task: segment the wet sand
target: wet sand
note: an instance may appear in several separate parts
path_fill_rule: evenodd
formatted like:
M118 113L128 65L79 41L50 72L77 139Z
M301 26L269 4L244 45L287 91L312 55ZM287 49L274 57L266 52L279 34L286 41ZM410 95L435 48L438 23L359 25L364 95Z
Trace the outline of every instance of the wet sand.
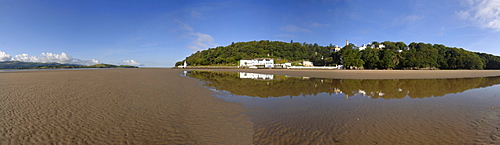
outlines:
M286 135L294 132L287 129L286 123L294 123L303 124L307 127L308 122L285 122L277 125L273 128L266 124L281 123L272 118L272 114L253 114L257 119L251 117L252 113L245 109L241 103L228 102L214 96L214 92L202 86L199 80L181 76L183 69L142 69L135 69L63 70L59 71L0 72L0 144L237 144L270 143L275 138L266 138L266 132ZM451 76L456 77L491 76L500 74L500 71L411 71L375 71L363 70L359 71L341 70L330 71L324 70L252 70L248 69L243 71L248 72L331 78L393 78L404 77L417 78L421 77L430 78L439 76L446 78ZM383 123L384 117L364 115L371 120L358 125L342 124L334 125L340 134L333 136L344 136L363 137L362 129L374 121L378 121L380 126L376 131L383 131L396 122L418 123L411 120L399 120ZM492 136L485 139L499 141L498 128L492 130L491 126L498 127L498 122L479 120L470 124L487 131L482 136ZM461 133L471 131L462 127L464 122L456 123L452 121L442 121L443 125L455 128ZM316 142L323 143L327 140L333 140L333 143L355 143L357 138L342 140L335 138L320 138ZM327 129L318 124L317 128L305 129L311 140L325 135L316 133L314 129ZM450 141L461 135L453 135L447 136L439 136L422 142L429 143L441 140ZM493 112L489 111L492 120L497 120L498 114L497 103L492 103L489 107L494 107ZM357 122L358 117L353 115L339 119L345 122L352 122L353 117ZM388 140L384 143L391 143L392 139L385 136L371 136ZM428 118L435 118L447 112L439 112ZM374 107L362 108L375 114L381 110L369 111ZM365 138L362 143L373 143L369 138ZM397 128L395 133L407 131L402 128ZM229 69L217 71L242 71L242 70ZM446 115L451 116L457 115L455 111ZM462 137L460 141L471 143ZM478 143L488 143L488 141L479 140ZM484 122L493 122L493 125L484 124ZM408 119L419 117L410 115ZM291 116L286 117L306 117L308 116ZM437 108L428 108L428 112ZM396 114L391 118L400 118ZM391 111L383 114L391 115ZM404 139L414 139L408 136ZM312 113L313 116L322 114ZM281 135L276 139L283 139ZM427 132L417 132L423 134ZM402 141L408 143L412 141ZM335 120L339 118L330 118Z
M232 102L240 102L247 108L253 111L247 113L253 120L255 133L253 143L258 144L500 144L500 112L499 107L500 81L499 77L458 79L398 80L346 80L315 78L305 79L292 77L288 78L274 76L275 80L249 79L240 79L241 73L197 71L189 74L188 76L206 81L208 86L217 91L217 96Z
M258 73L280 75L284 75L304 77L330 78L339 79L422 79L445 78L462 78L485 77L500 76L500 70L303 70L281 69L192 69L195 70L203 70L224 71L243 72Z
M199 81L181 76L182 70L166 69L102 69L98 70L77 70L18 72L0 72L0 144L251 144L253 136L253 125L248 116L244 115L245 109L238 103L227 102L212 96L213 92L201 86Z

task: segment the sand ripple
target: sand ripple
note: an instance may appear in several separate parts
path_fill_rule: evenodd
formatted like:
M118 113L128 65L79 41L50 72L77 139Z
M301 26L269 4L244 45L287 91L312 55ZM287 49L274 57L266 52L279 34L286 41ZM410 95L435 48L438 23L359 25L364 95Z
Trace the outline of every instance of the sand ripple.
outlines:
M478 106L469 106L455 105L464 103L462 99L437 98L433 99L405 100L388 101L384 100L372 100L368 103L361 103L362 99L348 102L338 99L331 99L331 95L321 94L316 97L295 100L286 98L280 100L276 99L268 102L262 101L249 102L250 106L257 108L251 113L255 126L254 144L499 144L499 136L500 114L497 109L493 110ZM483 113L478 113L478 110L483 110Z
M0 144L187 144L245 142L250 142L253 134L252 125L248 120L249 118L241 114L242 109L240 104L225 102L211 96L211 92L199 86L196 80L179 76L180 71L163 69L118 69L111 70L48 71L32 72L0 73L0 140ZM214 106L226 106L220 108Z

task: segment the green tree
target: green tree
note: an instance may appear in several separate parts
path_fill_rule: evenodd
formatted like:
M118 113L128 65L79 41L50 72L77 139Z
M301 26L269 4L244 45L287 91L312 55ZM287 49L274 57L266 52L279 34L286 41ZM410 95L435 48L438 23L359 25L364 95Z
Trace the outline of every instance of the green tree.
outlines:
M361 51L361 59L364 60L364 68L372 69L375 68L379 67L380 62L379 55L379 51L381 51L377 49L367 48L366 49Z
M363 66L365 62L361 59L361 53L356 49L351 48L354 46L350 45L347 45L349 46L346 46L340 51L342 62L344 66L344 68L356 68L361 67Z
M399 60L397 58L396 51L392 49L385 49L383 50L382 51L382 55L381 68L390 69L395 68L398 64Z

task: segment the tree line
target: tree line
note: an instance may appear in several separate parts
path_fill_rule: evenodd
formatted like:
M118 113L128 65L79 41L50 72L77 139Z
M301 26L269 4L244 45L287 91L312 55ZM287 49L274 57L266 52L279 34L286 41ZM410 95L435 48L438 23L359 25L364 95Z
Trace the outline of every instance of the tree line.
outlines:
M176 66L182 65L184 61L193 66L205 66L209 65L220 66L233 66L238 65L239 60L243 59L264 58L274 58L277 63L291 62L305 60L311 61L316 66L344 65L344 68L351 69L356 69L360 68L369 69L500 69L500 57L489 54L468 51L461 48L450 47L440 44L435 44L417 43L413 42L408 45L402 42L392 42L388 41L382 42L372 42L371 45L378 46L382 43L386 48L371 48L370 46L363 50L356 50L353 43L343 47L340 51L331 51L335 47L331 44L328 46L320 46L316 43L312 44L293 42L287 43L287 42L263 40L261 41L239 42L226 46L220 46L218 47L196 52L182 61L176 62Z

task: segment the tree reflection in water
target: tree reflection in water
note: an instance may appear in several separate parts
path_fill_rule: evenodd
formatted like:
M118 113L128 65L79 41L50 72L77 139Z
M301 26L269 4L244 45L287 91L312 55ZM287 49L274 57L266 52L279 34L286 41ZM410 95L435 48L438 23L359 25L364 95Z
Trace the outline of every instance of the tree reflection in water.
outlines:
M373 98L394 99L392 98L401 99L407 96L413 98L437 97L452 93L459 93L471 89L480 88L500 84L500 77L463 78L449 79L357 79L335 79L281 76L250 73L244 73L217 71L189 71L186 76L205 81L207 86L219 90L224 90L236 95L265 98L274 97L291 96L289 97L298 96L316 95L320 93L338 94L341 93L345 94L346 98L359 94Z

